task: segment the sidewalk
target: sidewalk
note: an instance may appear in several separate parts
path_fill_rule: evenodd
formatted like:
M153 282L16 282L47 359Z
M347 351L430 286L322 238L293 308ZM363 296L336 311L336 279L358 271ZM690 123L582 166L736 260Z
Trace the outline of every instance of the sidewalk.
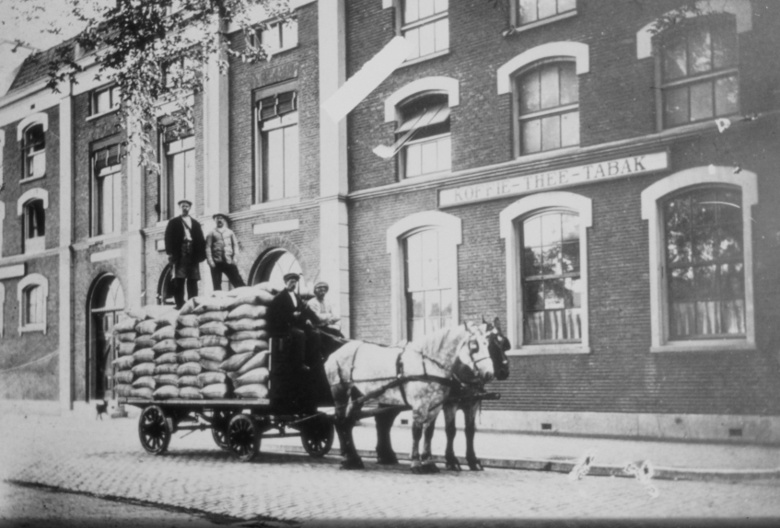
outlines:
M640 440L485 431L478 430L474 439L475 451L484 467L561 472L568 473L590 456L589 475L634 477L623 470L631 463L638 468L645 462L653 469L652 478L678 480L700 480L721 479L734 480L772 478L780 478L780 446ZM353 436L360 455L367 458L375 458L376 435L373 420L365 419L354 428ZM412 441L411 428L404 425L395 425L392 430L393 447L401 460L408 460ZM269 438L263 440L261 450L295 453L305 453L298 438ZM446 435L442 428L437 428L432 441L432 453L440 468L444 470L444 454L446 446ZM454 444L454 450L464 472L469 470L465 458L465 434L459 428ZM329 456L339 456L338 441L336 436Z

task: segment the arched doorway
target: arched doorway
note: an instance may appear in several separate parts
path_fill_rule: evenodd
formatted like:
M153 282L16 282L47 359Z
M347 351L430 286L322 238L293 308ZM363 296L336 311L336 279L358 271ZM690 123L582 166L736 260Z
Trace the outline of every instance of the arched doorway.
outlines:
M87 362L88 399L113 399L114 375L113 362L116 357L117 342L113 334L113 328L125 306L124 292L118 279L112 275L105 275L95 280L90 298L89 317L89 346Z
M164 305L171 305L175 306L175 300L173 294L172 282L173 276L173 266L169 264L165 266L159 278L157 290L157 304ZM184 294L186 300L186 287Z
M267 282L276 288L280 290L284 288L284 275L291 272L297 273L302 276L299 282L299 287L301 291L308 291L307 283L300 264L295 256L284 248L275 248L267 251L260 256L253 267L249 280L250 285Z

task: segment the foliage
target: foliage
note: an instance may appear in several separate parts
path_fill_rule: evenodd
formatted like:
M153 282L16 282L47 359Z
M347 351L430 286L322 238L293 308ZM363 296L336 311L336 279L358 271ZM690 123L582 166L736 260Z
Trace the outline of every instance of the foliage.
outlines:
M264 20L286 20L290 18L289 0L111 0L65 0L73 16L84 29L75 37L47 54L48 87L57 92L63 82L76 81L80 73L93 74L97 80L113 80L121 93L119 109L121 127L127 127L127 142L130 148L138 151L141 164L158 173L159 167L154 147L161 114L165 114L166 134L182 135L188 133L193 127L193 95L201 92L210 72L225 74L231 56L246 62L265 61L268 56L264 48L250 39L258 28L263 29L253 18L254 9L260 6L265 10ZM225 35L228 26L240 29L250 46L231 46ZM29 20L41 15L41 0L26 0L21 3ZM61 29L55 26L47 30L55 34Z

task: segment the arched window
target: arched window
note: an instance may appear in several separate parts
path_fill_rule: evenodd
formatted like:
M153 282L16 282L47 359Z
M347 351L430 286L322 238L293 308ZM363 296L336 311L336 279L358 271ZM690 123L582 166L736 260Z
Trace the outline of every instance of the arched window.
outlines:
M22 140L22 150L23 154L22 167L22 180L31 179L45 176L46 168L46 145L45 132L43 124L36 123L30 125L24 130Z
M164 305L170 305L175 306L175 302L172 285L173 273L173 266L168 263L163 270L158 281L157 296L157 304ZM184 292L185 300L187 295L186 288L184 288Z
M396 130L396 150L400 150L399 170L401 178L409 178L451 170L451 156L450 111L447 94L429 93L415 96L402 103L399 107L400 122Z
M284 288L285 284L283 278L286 273L296 273L302 276L299 282L299 289L303 291L308 291L307 284L307 277L304 276L302 268L296 257L290 252L283 248L275 248L267 251L257 260L250 275L249 284L257 284L263 282L268 282L274 287L280 290Z
M48 289L48 280L41 274L33 273L22 278L19 282L17 288L17 297L19 305L19 333L27 332L40 331L46 334Z
M23 209L22 229L23 235L24 252L27 253L39 252L45 250L45 236L46 220L44 201L40 199L32 199L24 204Z

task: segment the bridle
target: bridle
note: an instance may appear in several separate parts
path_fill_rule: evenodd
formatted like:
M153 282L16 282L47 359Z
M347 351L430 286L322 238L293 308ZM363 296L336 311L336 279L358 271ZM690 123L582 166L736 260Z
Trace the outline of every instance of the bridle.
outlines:
M480 346L477 337L472 336L468 338L469 358L472 364L473 369L476 373L478 363L485 360L492 360L489 353L482 357L475 359L474 357L480 350Z

